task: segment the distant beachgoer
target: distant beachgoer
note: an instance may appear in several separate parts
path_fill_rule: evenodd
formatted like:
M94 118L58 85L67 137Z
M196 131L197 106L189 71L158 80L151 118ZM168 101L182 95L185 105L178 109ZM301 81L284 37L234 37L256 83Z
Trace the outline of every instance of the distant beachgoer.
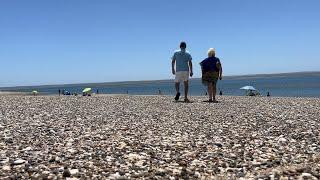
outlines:
M268 91L267 93L267 97L270 97L270 93Z
M192 57L188 51L186 51L186 43L181 41L180 46L180 50L175 51L173 56L172 59L172 74L175 75L175 85L176 93L175 100L178 101L180 96L180 82L184 82L184 95L185 93L184 100L186 102L191 102L188 98L189 82L189 74L191 78L193 75L192 61Z
M60 97L61 93L61 90L60 89L58 91Z
M254 90L250 90L247 92L247 96L256 96L256 94L252 91Z
M162 93L160 89L158 91L159 96L160 95L162 95Z
M99 89L97 89L96 92L96 94L99 94Z
M255 91L255 96L260 96L260 92L259 91Z
M72 94L68 91L64 91L64 95L70 95Z
M208 51L208 58L205 59L200 63L202 71L202 83L208 87L209 98L209 102L217 102L215 98L216 92L216 87L217 81L218 79L222 80L222 66L219 58L215 57L215 50L212 48L211 47Z
M223 95L222 91L220 90L219 94L220 96Z

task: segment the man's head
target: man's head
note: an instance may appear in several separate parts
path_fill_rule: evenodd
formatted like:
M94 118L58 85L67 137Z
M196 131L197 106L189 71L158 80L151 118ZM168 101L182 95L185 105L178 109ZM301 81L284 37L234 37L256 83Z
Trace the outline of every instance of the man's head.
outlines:
M208 57L215 57L215 49L211 48L208 50Z
M186 43L185 42L181 42L180 45L181 50L182 49L186 49Z

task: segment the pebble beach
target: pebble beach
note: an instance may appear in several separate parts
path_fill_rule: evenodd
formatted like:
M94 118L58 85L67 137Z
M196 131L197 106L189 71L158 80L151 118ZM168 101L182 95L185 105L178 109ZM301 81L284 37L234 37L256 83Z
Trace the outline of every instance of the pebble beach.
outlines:
M227 96L217 96L218 103L205 103L206 97L190 97L192 103L175 102L171 96L98 95L90 97L74 96L29 96L8 95L0 97L0 179L155 179L320 179L320 98L247 97Z

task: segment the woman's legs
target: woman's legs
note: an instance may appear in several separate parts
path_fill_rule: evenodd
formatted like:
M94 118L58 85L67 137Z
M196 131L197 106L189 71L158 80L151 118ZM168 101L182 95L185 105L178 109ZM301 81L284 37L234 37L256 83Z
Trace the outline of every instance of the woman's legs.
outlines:
M213 85L210 81L208 84L208 91L209 97L209 101L212 101L212 97L213 91L212 93L213 89Z
M213 95L211 95L213 99L213 101L216 101L215 97L216 93L216 83L211 83L212 85L212 92L211 90L212 94Z

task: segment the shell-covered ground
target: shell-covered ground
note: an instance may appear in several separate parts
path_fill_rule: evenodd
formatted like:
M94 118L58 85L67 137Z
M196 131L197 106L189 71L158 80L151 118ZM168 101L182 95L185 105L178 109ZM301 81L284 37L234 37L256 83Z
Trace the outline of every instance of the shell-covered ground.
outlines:
M192 103L175 102L171 96L143 96L101 95L92 97L58 96L0 96L0 179L55 179L68 178L91 179L222 179L246 179L255 178L268 179L299 178L316 179L320 178L320 98L237 97L227 96L217 96L219 103L211 103L203 102L207 97L191 97Z

